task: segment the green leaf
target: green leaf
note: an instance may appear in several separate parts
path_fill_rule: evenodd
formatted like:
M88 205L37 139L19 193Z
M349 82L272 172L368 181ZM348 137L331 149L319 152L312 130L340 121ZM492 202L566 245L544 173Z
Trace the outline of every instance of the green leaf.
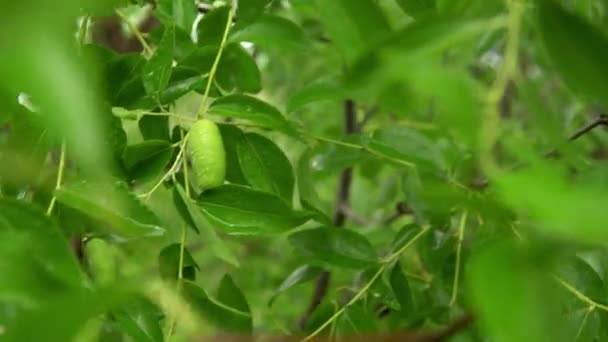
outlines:
M436 8L435 0L397 0L398 5L410 16L416 18L423 17L432 13L435 12Z
M237 23L237 27L241 27L246 26L254 22L264 13L265 9L273 0L250 0L246 1L242 1L238 6L237 9L237 16L238 20Z
M538 28L543 44L550 59L562 78L571 89L585 98L606 103L608 96L608 85L604 77L608 72L608 66L605 62L608 51L608 37L598 28L588 23L581 17L570 13L564 9L556 1L538 1Z
M332 41L343 55L347 62L351 63L371 46L389 32L390 28L387 20L381 10L375 2L371 0L360 0L356 1L348 0L318 0L316 1L323 24Z
M267 103L254 97L241 94L234 94L219 98L210 105L209 114L218 115L238 119L242 119L265 128L277 129L290 134L295 134L294 129L283 116L279 110Z
M381 154L407 162L412 163L421 168L439 173L443 172L447 167L445 158L436 143L421 133L408 127L397 127L393 126L374 131L368 143L368 148Z
M359 269L371 266L378 262L378 258L376 252L370 242L362 235L354 231L342 228L330 227L319 227L321 228L310 229L294 233L289 236L289 242L300 252L304 255L326 265L338 267Z
M146 180L155 179L162 173L167 166L173 154L173 147L168 141L160 140L147 140L141 143L131 145L126 148L123 155L123 160L131 179L136 179L145 182Z
M227 124L218 124L224 145L226 157L226 180L231 183L235 184L248 185L241 170L237 153L237 147L240 141L244 139L244 133L238 128L233 125Z
M244 139L240 140L237 146L237 152L240 166L246 181L256 189L273 193L283 198L287 203L291 203L292 199L294 184L294 177L292 167L289 161L281 149L274 144L271 140L257 134L252 133L244 134Z
M0 198L0 272L2 276L0 283L0 302L10 301L21 304L30 305L35 304L52 296L65 294L68 289L77 290L83 286L85 279L71 250L69 245L54 222L47 218L38 208L20 201Z
M158 258L159 268L159 272L162 278L166 281L174 281L178 279L181 248L180 243L173 243L163 248L160 252ZM183 278L194 281L196 278L196 271L200 269L198 265L186 247L184 247L183 253L183 259L182 270Z
M407 277L404 274L399 261L394 266L391 272L390 277L390 285L392 289L394 295L398 302L400 306L400 310L404 316L414 314L416 309L414 303L413 298Z
M281 284L274 292L268 302L268 306L272 306L273 303L278 296L282 293L300 284L308 282L314 279L322 272L322 268L316 266L308 265L303 265L294 270Z
M138 124L141 133L144 140L163 140L168 141L170 140L169 133L169 121L168 116L158 115L144 115L139 119Z
M143 69L143 74L142 79L147 93L159 97L162 90L164 90L168 85L171 77L173 58L173 53L175 45L175 27L171 25L166 27L162 38L152 57L147 62Z
M310 46L310 42L301 28L293 22L285 18L279 16L268 14L264 14L251 24L244 27L232 33L228 42L250 42L269 49L287 49L301 52L306 50Z
M185 206L187 210L187 213L192 222L194 228L201 236L205 240L206 246L210 247L215 256L236 267L239 267L239 262L237 258L223 241L217 234L194 201L188 197L185 191L180 184L176 184L176 190L182 202Z
M78 289L62 295L50 297L43 305L32 307L19 313L12 325L7 327L3 339L7 341L73 341L77 334L89 320L103 314L118 305L126 299L127 292L124 288L114 287L115 288L92 291L88 289ZM50 319L59 317L62 319Z
M66 184L54 192L58 201L69 207L80 211L98 220L108 223L107 227L113 232L128 238L143 237L149 237L163 235L165 230L154 213L150 210L122 185L118 184L105 184L82 181L77 183Z
M365 155L362 147L358 148L348 147L335 144L320 144L314 151L314 155L311 160L312 166L315 172L323 172L329 174L334 174L344 169L355 165L364 160ZM345 139L345 142L352 143L354 139ZM355 141L356 145L359 142Z
M268 193L257 191L247 187L234 185L225 185L206 192L199 198L198 203L209 220L229 233L236 234L252 235L278 233L297 227L308 220L308 215L295 211L280 198Z
M217 299L228 306L246 314L249 318L247 321L243 320L241 332L252 332L252 326L251 311L246 298L242 292L235 283L231 276L226 273L221 280L218 290Z
M122 331L131 337L136 341L147 342L163 342L163 335L159 320L160 320L159 309L143 298L136 297L118 309L111 312L118 323Z
M230 7L226 6L222 6L212 10L204 15L198 26L198 44L201 46L211 45L212 46L219 46L221 42L229 13Z
M261 90L261 75L255 60L240 44L234 43L226 46L223 53L216 76L216 80L224 90L231 91L229 90L238 89L243 92L256 93Z
M119 253L115 246L100 238L95 238L86 242L84 249L84 253L87 257L87 263L93 279L95 283L98 287L109 286L113 285L119 275L118 259Z
M518 212L532 219L535 223L534 228L560 238L594 244L608 241L608 232L605 228L604 220L605 210L603 204L607 198L605 185L596 183L591 179L585 179L585 183L568 181L561 173L562 167L551 163L527 168L516 173L506 174L496 180L496 184L503 200ZM567 194L567 196L558 196L554 194Z
M563 341L563 334L559 322L560 314L556 306L555 289L556 284L550 276L535 266L539 261L530 259L528 255L513 243L505 242L492 245L477 254L470 263L468 277L470 284L470 294L481 317L485 318L480 322L486 333L495 341Z
M311 149L307 149L300 156L297 167L297 179L298 193L303 207L313 211L315 220L323 224L331 224L331 220L327 216L321 209L323 206L314 184L314 181L312 175L312 158L313 154Z
M314 102L330 100L340 100L344 99L346 95L345 91L338 81L332 78L317 81L307 84L290 95L287 102L287 112L291 113L292 112Z
M183 296L196 312L204 318L216 326L227 332L245 333L250 331L252 319L250 314L239 310L210 297L205 291L194 283L189 281L184 281L182 290Z
M190 32L197 13L196 5L194 1L186 0L158 0L156 7L156 13L161 21L166 25L169 24L173 24L185 31Z

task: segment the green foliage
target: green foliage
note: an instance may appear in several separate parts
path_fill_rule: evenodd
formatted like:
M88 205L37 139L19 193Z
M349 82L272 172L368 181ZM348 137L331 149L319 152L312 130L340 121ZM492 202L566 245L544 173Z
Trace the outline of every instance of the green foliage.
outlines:
M607 199L608 118L607 114L608 5L602 0L294 0L186 1L32 1L0 4L0 314L0 341L177 341L229 335L246 337L285 335L350 339L414 331L448 332L453 341L608 341L608 235L602 213Z

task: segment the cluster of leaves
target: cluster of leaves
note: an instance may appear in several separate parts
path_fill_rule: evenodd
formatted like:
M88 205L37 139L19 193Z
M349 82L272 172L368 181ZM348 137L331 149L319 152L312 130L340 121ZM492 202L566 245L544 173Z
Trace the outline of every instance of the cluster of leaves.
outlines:
M602 0L288 0L246 0L198 4L208 10L199 15L193 0L121 1L38 0L0 4L0 240L0 338L18 341L163 341L224 333L247 335L347 336L439 328L472 313L478 320L454 341L600 341L608 337L608 258L603 210L607 194L606 162L608 137L601 129L608 121L600 112L608 98L608 3ZM226 153L226 184L203 192L196 186L184 141L192 124L202 117L218 123ZM137 43L142 51L117 53L95 35L108 15L119 18L116 33ZM143 32L141 23L153 15L157 24Z

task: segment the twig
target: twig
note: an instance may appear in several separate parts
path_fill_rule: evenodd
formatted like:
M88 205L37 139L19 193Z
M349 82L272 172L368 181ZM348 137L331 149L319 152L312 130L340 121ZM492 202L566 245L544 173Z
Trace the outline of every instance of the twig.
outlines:
M349 204L349 198L352 179L352 168L346 168L341 172L337 194L337 204L335 208L332 224L337 227L343 226L347 217L343 208ZM310 317L319 306L326 295L329 286L330 276L330 271L323 271L317 279L311 301L308 308L299 320L299 325L302 329L306 324ZM345 134L349 135L355 133L357 129L356 122L356 109L353 100L346 100L344 103L344 120Z
M467 211L464 211L459 222L458 233L457 240L458 238L458 243L456 253L455 269L455 273L453 283L452 293L449 305L452 306L456 303L458 293L459 279L460 277L461 259L462 246L464 238L464 233L466 224L467 216Z
M61 147L61 152L58 170L58 173L56 181L55 190L56 192L61 186L65 167L66 151L66 145L65 141L63 141ZM46 214L48 216L50 216L54 208L56 201L56 197L54 193L47 209Z
M235 9L233 5L229 10L228 15L223 34L218 50L208 76L208 79L198 112L197 117L202 117L212 84L220 61L222 56L222 54L227 42L227 38L236 8Z
M308 341L315 337L340 316L350 306L359 300L382 274L388 266L396 260L411 246L423 235L430 229L427 225L410 240L405 245L382 261L382 265L378 270L362 288L342 307L337 311L314 331L304 338L302 341Z

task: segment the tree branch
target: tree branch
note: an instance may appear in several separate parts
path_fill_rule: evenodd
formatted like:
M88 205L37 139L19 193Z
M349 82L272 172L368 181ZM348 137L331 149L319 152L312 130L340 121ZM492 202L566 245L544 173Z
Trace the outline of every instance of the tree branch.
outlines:
M335 207L334 214L332 222L334 226L339 227L344 226L347 216L343 209L349 206L350 189L352 181L352 168L347 168L342 171L340 177L337 192L337 203ZM323 271L317 279L311 301L308 308L299 320L300 329L304 327L311 316L319 306L326 295L329 286L330 276L330 271ZM344 101L344 127L346 135L356 133L357 129L356 116L356 110L355 103L351 100Z

